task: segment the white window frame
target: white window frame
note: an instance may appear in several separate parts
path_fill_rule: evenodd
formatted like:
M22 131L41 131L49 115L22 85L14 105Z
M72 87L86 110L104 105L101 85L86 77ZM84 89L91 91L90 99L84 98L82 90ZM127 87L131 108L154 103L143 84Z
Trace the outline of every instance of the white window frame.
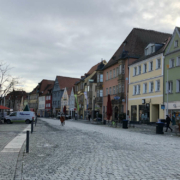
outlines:
M137 86L135 84L133 87L133 95L136 95L137 93Z
M103 74L99 74L100 78L99 76L99 82L103 82Z
M103 97L103 90L100 90L99 93L99 97Z
M177 79L176 82L176 92L180 92L180 79Z
M161 59L156 59L156 69L160 69L161 67ZM160 65L160 66L159 67L159 65Z
M154 90L154 82L152 81L150 82L149 83L149 93L152 93ZM153 88L152 90L152 86L153 84Z
M177 56L176 65L176 66L180 66L180 55L178 58Z
M108 80L108 72L106 72L106 80Z
M138 68L138 73L140 76L141 72L141 65L139 65Z
M149 71L153 71L153 61L150 61L149 64Z
M147 73L147 63L146 63L144 64L143 65L143 73ZM146 64L146 69L145 67ZM145 72L145 70L146 70L146 71Z
M156 92L160 91L160 80L156 80L155 83L155 90ZM159 82L159 87L158 85Z
M175 67L175 62L174 59L170 59L169 62L169 68L171 68ZM174 64L172 63L173 61L174 63Z
M137 67L134 67L133 72L133 76L136 76L137 74Z
M173 91L173 81L170 81L166 82L166 93L169 92L167 93L172 93Z
M177 48L178 46L178 40L175 40L174 43L174 48Z

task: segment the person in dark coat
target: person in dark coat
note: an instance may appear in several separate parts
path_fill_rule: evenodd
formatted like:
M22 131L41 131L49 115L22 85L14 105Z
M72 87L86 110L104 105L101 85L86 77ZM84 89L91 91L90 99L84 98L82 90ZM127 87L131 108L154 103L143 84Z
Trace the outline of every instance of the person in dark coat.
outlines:
M88 118L90 122L91 116L90 112L89 111Z
M168 128L171 130L172 133L172 128L168 125L170 125L170 122L172 122L169 116L167 114L166 116L166 124L167 122L166 127L167 127L165 132L167 132Z

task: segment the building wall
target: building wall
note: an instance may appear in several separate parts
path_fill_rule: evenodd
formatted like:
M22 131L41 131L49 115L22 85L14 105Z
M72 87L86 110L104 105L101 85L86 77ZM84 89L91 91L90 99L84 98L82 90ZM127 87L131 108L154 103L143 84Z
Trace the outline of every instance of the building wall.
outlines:
M164 119L164 110L161 109L161 105L163 104L163 53L158 55L130 66L129 69L129 100L128 98L129 103L128 107L130 114L130 120L134 119L132 117L131 106L137 106L137 121L139 121L140 117L139 106L144 104L141 102L144 98L147 105L149 104L150 110L150 122L156 122L158 118ZM139 67L137 66L141 66L141 74L139 75L134 76L134 67ZM136 85L140 85L140 94L138 94L134 95L134 91L133 87ZM153 81L154 85L153 92L149 92L149 83ZM161 59L161 68L157 69L156 65L157 59ZM156 91L156 81L159 80L160 82L160 91ZM147 93L143 93L143 84L147 82ZM153 70L149 72L149 62L150 62L153 61ZM147 63L147 73L143 73L143 64L144 64Z
M45 109L50 110L52 109L52 94L51 96L50 94L46 96L45 103Z

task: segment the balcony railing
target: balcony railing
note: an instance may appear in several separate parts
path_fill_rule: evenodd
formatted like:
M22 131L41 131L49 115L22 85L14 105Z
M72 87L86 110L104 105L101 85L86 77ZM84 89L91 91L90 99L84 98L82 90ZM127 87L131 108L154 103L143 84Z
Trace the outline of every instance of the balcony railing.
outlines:
M103 89L103 82L98 82L96 87L98 88L96 89Z
M101 98L103 97L96 97L95 100L96 103L101 104L103 99Z

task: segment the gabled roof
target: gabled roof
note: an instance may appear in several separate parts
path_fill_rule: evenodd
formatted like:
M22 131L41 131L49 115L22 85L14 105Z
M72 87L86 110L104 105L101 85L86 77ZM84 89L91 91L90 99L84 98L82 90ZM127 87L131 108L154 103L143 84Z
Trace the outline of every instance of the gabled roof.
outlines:
M73 87L69 87L65 89L67 89L67 93L69 97L71 94L71 90L72 92Z
M77 78L67 77L62 76L58 76L56 77L59 83L60 88L63 89L66 87L66 88L71 87L78 81L81 79Z
M180 27L176 27L178 30L180 34Z
M42 94L42 95L46 95L50 92L49 91L53 89L54 83L54 82L51 84L47 84L47 85L44 90Z
M89 75L91 75L93 72L97 70L98 66L101 62L98 63L92 67L91 68L87 73Z
M117 63L119 59L130 57L136 59L140 58L144 53L144 49L149 43L153 42L160 43L164 41L168 38L171 37L171 34L159 32L157 31L141 29L137 28L133 28L133 29L124 41L120 46L106 65L103 69L103 70ZM124 46L123 44L125 41L126 45ZM124 55L123 53L124 51Z

